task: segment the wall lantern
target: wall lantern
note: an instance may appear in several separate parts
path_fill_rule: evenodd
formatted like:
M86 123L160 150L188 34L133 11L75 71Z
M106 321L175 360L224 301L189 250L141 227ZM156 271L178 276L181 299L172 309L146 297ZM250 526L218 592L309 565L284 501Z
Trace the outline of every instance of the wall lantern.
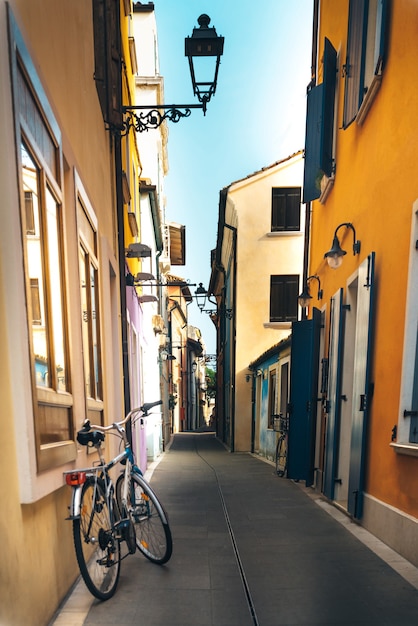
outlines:
M201 282L198 287L195 291L193 298L194 297L201 312L201 313L205 313L210 315L212 319L215 319L217 314L218 308L205 309L206 299L212 304L217 307L217 302L210 299L208 293ZM227 319L232 319L233 313L232 309L224 309L224 314Z
M201 312L203 312L205 305L207 294L207 292L202 283L199 283L199 285L195 291L195 297L197 305Z
M312 301L312 296L310 295L309 282L310 280L314 279L318 281L318 288L317 299L321 301L323 294L323 290L322 292L319 276L315 275L311 275L306 279L305 286L302 292L298 297L298 301L299 305L303 308L309 306L311 299Z
M347 252L341 248L339 240L337 234L338 230L343 227L351 229L353 233L353 255L359 254L361 245L360 241L356 239L356 234L354 226L350 223L342 223L335 229L334 236L331 249L324 254L324 258L326 258L329 266L333 269L337 269L341 266L344 254L345 256Z
M185 38L185 55L188 59L194 95L198 98L200 104L177 105L158 104L152 105L124 106L122 109L125 116L121 136L127 135L132 127L137 132L142 132L157 128L166 120L176 123L184 117L189 117L193 108L200 108L206 115L207 105L216 91L220 58L223 53L224 37L217 35L215 28L209 27L210 17L203 13L198 19L199 28L194 28L192 36ZM212 59L214 63L211 69L207 59ZM200 73L204 71L204 76Z
M192 36L185 39L185 55L188 59L194 94L202 104L203 113L206 114L207 104L216 91L218 74L220 62L220 58L223 54L224 40L223 36L218 36L214 27L209 27L210 17L206 14L202 14L198 19L199 28L194 28ZM209 64L202 60L210 58L214 63Z
M131 243L125 251L126 258L144 258L151 257L151 248L145 244L141 243Z

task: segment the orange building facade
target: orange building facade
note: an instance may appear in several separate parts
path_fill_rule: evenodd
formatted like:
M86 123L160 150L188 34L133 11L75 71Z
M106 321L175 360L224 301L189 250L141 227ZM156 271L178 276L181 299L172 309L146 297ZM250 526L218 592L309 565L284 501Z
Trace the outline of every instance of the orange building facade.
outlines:
M309 418L308 467L300 470L297 421L306 418L293 412L293 458L289 465L290 477L305 478L355 519L413 563L418 564L418 378L417 339L418 303L418 232L417 129L414 117L418 102L418 85L411 78L416 70L415 40L418 5L411 0L370 0L319 0L315 5L312 81L308 89L305 162L304 199L310 208L310 246L304 274L319 278L323 297L319 301L309 279L312 297L305 324L313 324L309 338L313 346L310 402L316 406ZM292 367L296 374L301 357L292 346Z

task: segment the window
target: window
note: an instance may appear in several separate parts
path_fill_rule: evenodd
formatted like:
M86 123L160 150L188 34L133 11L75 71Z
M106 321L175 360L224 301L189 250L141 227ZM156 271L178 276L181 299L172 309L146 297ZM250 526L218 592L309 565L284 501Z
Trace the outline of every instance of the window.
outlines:
M299 275L271 275L270 300L270 322L288 322L297 320L297 299L299 291Z
M91 400L101 401L103 397L102 388L102 374L101 359L100 326L98 278L97 235L95 224L89 217L89 213L79 197L77 208L77 214L79 234L79 263L81 306L82 332L86 397Z
M269 373L268 402L268 428L272 429L274 425L274 416L277 410L277 380L276 369L272 369Z
M300 218L301 190L299 186L292 188L272 188L272 207L271 232L290 231L300 231Z
M288 409L289 383L289 361L281 363L280 372L280 389L279 412L286 417Z
M75 458L76 449L73 441L72 414L72 399L70 387L66 309L66 278L64 268L63 203L61 161L61 133L28 51L10 10L9 15L11 49L16 53L11 55L11 70L17 138L21 201L22 240L28 314L27 319L30 347L33 396L34 401L33 412L37 468L39 472L59 465Z
M343 124L344 129L355 119L365 97L376 92L376 85L380 85L380 80L383 68L384 57L388 0L350 0L346 62L344 66L345 86Z

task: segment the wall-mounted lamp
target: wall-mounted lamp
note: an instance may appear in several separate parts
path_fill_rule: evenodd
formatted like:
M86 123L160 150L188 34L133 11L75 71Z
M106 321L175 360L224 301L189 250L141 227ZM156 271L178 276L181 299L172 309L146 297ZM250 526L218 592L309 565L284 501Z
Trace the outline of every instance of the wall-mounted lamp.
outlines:
M160 362L165 361L171 361L176 360L176 357L168 352L166 349L164 349L160 351L160 356L159 354L160 360L159 358Z
M359 254L361 245L361 242L356 239L356 233L353 224L349 223L342 223L335 229L334 236L331 249L325 253L324 258L326 258L329 266L333 269L336 269L341 266L343 257L347 252L341 248L339 240L337 236L338 230L343 227L351 229L353 233L353 255Z
M213 302L208 295L208 293L201 282L199 285L195 291L194 294L198 308L200 309L201 313L206 313L210 315L215 313L218 311L215 309L205 309L206 299L211 303L216 305L216 302Z
M156 295L148 294L144 294L137 297L140 303L158 302L158 297L154 296Z
M145 244L141 243L131 243L125 251L126 258L144 258L151 257L151 248Z
M194 94L201 104L181 105L168 105L158 104L154 105L126 106L122 108L125 114L124 129L122 136L128 134L131 128L138 132L142 132L158 128L166 119L176 123L182 118L190 116L192 108L200 108L206 113L207 105L216 90L220 58L223 54L224 38L217 35L215 28L209 27L210 17L203 13L198 19L199 28L193 28L193 35L185 38L185 54L188 58ZM208 65L196 63L196 59L201 60L202 57L213 57L215 64L210 75L201 76L200 71L208 71ZM135 113L141 110L145 112Z
M201 282L198 287L195 291L193 296L196 300L197 304L199 308L202 313L206 313L210 315L212 319L216 319L218 312L218 308L205 309L206 299L212 304L217 307L217 302L212 300ZM226 318L230 320L233 316L233 308L223 308L223 313ZM218 294L212 294L216 297Z
M319 276L315 275L311 275L306 279L305 286L302 292L298 297L298 301L299 305L303 308L309 306L311 299L312 301L312 296L310 295L309 282L310 280L314 279L318 281L318 288L317 299L321 301L323 294L323 290L322 292Z

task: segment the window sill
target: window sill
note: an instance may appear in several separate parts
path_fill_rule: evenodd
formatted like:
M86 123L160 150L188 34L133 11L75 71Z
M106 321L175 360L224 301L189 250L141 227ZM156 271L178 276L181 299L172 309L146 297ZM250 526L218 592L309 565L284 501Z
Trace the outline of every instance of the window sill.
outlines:
M298 236L298 237L303 235L303 232L299 230L295 231L271 231L266 233L267 238L268 237L281 237Z
M282 329L289 329L290 331L292 322L266 322L268 323L263 323L263 327L265 328Z
M398 455L399 454L410 456L418 457L418 444L404 443L391 443L390 445Z
M319 202L323 204L325 203L333 187L335 179L335 174L330 177L324 175L321 180L321 193L319 198Z
M369 88L364 97L356 117L356 122L360 127L363 123L374 100L376 95L380 88L382 79L382 75L380 74L375 75Z

